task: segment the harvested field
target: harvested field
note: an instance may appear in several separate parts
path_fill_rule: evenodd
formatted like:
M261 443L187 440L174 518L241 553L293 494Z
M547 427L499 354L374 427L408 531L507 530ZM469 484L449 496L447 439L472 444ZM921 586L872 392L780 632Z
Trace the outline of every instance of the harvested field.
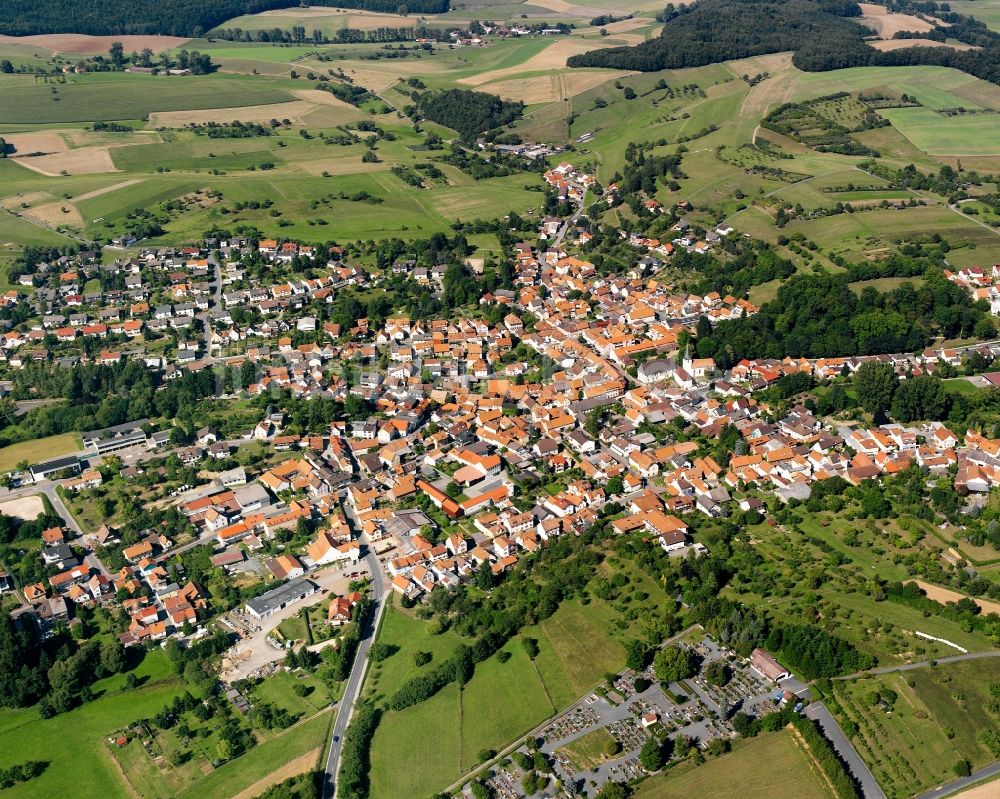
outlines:
M531 0L531 5L547 9L556 12L569 15L581 17L588 17L592 18L599 15L607 15L622 14L621 9L589 7L585 6L575 5L564 0Z
M13 148L13 152L8 154L12 157L18 157L33 153L43 153L47 154L64 152L69 149L67 143L59 133L40 131L41 132L3 134L8 146Z
M386 172L391 168L392 164L384 162L376 163L361 163L359 154L355 157L324 159L298 162L297 166L303 171L311 175L320 176L325 172L331 175L349 175L373 172Z
M623 71L604 71L600 72L576 72L501 81L480 86L479 90L495 94L505 99L520 100L528 105L565 100L588 90L609 80L631 74Z
M232 799L252 799L265 791L269 788L286 780L304 773L314 768L322 749L317 748L286 763L267 776L259 780L233 796Z
M14 158L14 162L44 175L51 176L102 173L119 171L114 165L107 147L85 147L41 156Z
M995 613L1000 614L1000 603L989 601L967 596L961 593L939 586L919 580L911 580L923 590L930 599L941 603L956 602L962 599L969 598L978 605L984 614Z
M858 4L862 11L862 17L865 26L873 29L882 39L891 39L895 33L904 31L909 32L925 33L935 29L933 25L916 16L904 14L890 14L885 6L863 3Z
M362 118L365 114L354 107L337 99L329 93L316 90L300 90L294 94L302 99L288 102L251 106L181 111L155 112L149 115L148 127L180 128L192 124L202 124L210 122L229 122L233 121L265 123L272 119L288 119L297 124L305 124L305 118L313 112L336 109L337 116L342 116L341 122Z
M650 25L650 19L645 17L634 17L631 19L619 20L619 21L602 26L603 29L607 30L609 34L617 34L627 32Z
M23 210L22 214L25 218L37 221L48 227L59 227L65 225L82 228L85 224L82 216L76 206L68 201L58 201Z
M162 141L161 137L154 131L146 131L138 130L130 134L86 130L82 129L65 129L58 132L71 148L90 146L126 146L136 144L145 144L158 143Z
M34 191L36 192L19 193L7 197L0 201L0 207L7 209L17 209L23 205L30 205L47 200L51 200L52 196L50 193L43 191Z
M908 47L950 47L956 50L965 50L978 49L973 46L962 43L944 43L929 39L885 39L869 42L869 45L880 51L891 51Z
M44 512L44 505L41 496L36 495L9 500L0 503L0 513L7 516L16 517L26 521L34 520Z
M345 109L356 109L354 106L339 99L329 92L315 89L305 89L303 90L295 90L291 93L300 99L309 102L320 105L332 106Z
M566 60L573 55L591 51L605 45L597 41L565 38L555 42L531 58L515 66L488 71L456 81L461 84L476 86L530 72L542 72L566 67Z
M383 27L411 27L415 24L413 17L373 12L361 12L336 8L323 7L319 8L289 8L269 10L253 15L254 18L267 20L267 25L262 27L275 27L275 22L270 18L275 17L303 18L330 17L342 17L350 20L350 24L345 23L345 27L360 28L362 20L369 20L372 28ZM433 20L433 15L428 16ZM230 26L231 22L225 25Z
M126 52L137 52L147 48L159 52L182 46L190 40L186 38L160 35L142 35L96 36L62 33L64 34L47 34L18 37L0 35L0 43L23 44L43 48L56 53L91 54L106 53L113 42L121 42Z

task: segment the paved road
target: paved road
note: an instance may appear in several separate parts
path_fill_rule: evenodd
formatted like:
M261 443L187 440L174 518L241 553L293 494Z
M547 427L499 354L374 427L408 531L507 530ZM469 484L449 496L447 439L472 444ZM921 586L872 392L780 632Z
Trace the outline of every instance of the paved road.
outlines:
M972 786L981 781L1000 776L1000 760L973 773L969 776L958 779L948 784L918 795L913 799L942 799L964 789ZM995 795L1000 795L1000 784L998 787Z
M930 666L931 661L921 661L914 663L883 667L834 678L836 680L847 680L877 675L908 671ZM969 653L935 659L933 662L937 664L945 664L970 660L1000 657L1000 651L992 650L990 651Z
M386 604L387 585L381 565L373 550L369 549L365 559L371 571L373 595L375 611L370 621L362 632L362 637L334 725L330 747L326 763L323 794L324 799L335 799L337 792L336 778L344 735L353 713L354 706L358 698L368 663L368 652L373 640Z
M583 212L586 200L586 191L585 189L580 202L573 214L560 228L556 238L551 246L553 249L559 247L571 227L576 223Z
M805 709L804 715L818 723L824 735L830 742L840 757L847 765L860 786L864 799L887 799L885 795L869 769L841 729L829 710L821 703L812 703Z

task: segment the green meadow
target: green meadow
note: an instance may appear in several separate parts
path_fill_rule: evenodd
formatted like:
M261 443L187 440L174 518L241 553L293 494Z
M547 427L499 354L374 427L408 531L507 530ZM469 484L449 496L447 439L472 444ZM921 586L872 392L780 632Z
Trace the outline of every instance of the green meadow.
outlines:
M65 83L45 82L32 76L18 75L0 75L0 88L4 101L0 106L0 123L36 124L141 119L151 112L206 109L276 103L295 99L287 89L287 81L276 81L270 78L241 78L219 74L194 78L177 78L125 73L90 73L68 77Z
M183 685L172 676L165 656L157 652L147 655L135 672L136 676L146 682L139 688L126 691L124 687L125 675L117 675L98 682L93 687L97 698L84 706L46 720L41 720L36 708L0 711L0 768L31 760L42 760L48 763L46 770L36 779L5 790L4 797L29 799L41 796L73 796L82 799L104 799L123 795L125 791L106 741L107 737L132 721L153 715L183 691Z
M977 731L997 728L997 718L987 710L990 684L998 677L995 660L985 659L943 665L835 684L835 693L844 715L858 726L852 740L890 799L906 797L954 779L953 765L960 760L969 760L973 771L995 760L995 756L977 739ZM871 701L872 692L894 691L897 699L882 706Z

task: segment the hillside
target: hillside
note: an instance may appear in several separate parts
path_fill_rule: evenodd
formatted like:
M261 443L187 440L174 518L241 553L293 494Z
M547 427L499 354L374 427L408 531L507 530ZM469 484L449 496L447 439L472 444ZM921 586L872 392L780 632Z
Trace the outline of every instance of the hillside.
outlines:
M811 72L866 66L936 65L955 68L995 83L1000 83L1000 35L988 30L984 24L972 18L952 13L946 3L899 4L899 10L937 14L949 26L934 28L933 39L943 45L946 37L979 49L958 50L947 46L917 46L886 50L871 48L864 39L873 32L857 22L862 9L852 0L701 0L694 4L665 12L665 23L660 36L637 45L604 49L576 55L567 60L570 67L598 67L644 71L693 67L791 50L795 67Z
M295 0L96 0L83 4L69 0L50 0L40 3L30 0L8 0L3 5L4 14L0 22L0 33L15 36L51 33L78 33L95 35L156 34L196 37L230 19L244 14L298 6ZM401 4L393 0L337 0L337 2L318 2L313 5L326 5L377 12L397 12ZM413 13L442 13L449 9L449 0L409 0L404 5Z

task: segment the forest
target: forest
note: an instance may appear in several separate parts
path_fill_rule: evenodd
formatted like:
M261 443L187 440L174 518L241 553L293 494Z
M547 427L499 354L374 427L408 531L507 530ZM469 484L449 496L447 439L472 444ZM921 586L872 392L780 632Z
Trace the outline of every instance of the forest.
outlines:
M869 49L863 42L864 28L850 17L860 17L860 9L855 2L816 0L701 0L695 4L674 8L669 6L664 14L665 25L660 37L633 47L610 48L572 56L567 62L570 67L603 67L646 71L701 66L712 63L770 53L806 49L814 43L832 42L838 47L855 42L863 49Z
M237 16L299 5L295 0L91 0L81 3L70 0L6 0L0 20L0 33L10 35L25 35L68 32L95 35L137 35L158 34L198 38L222 23ZM395 0L321 0L313 4L396 14L401 5ZM449 10L449 0L408 0L403 4L409 12L417 14L443 13Z
M603 49L571 56L566 63L571 67L597 67L646 71L692 67L770 53L793 51L793 65L805 71L823 71L864 66L934 65L953 68L1000 85L1000 36L972 17L956 14L934 3L896 4L898 9L934 13L949 23L946 34L941 28L931 32L931 38L942 40L945 36L979 48L962 52L949 47L908 47L890 51L875 50L863 40L869 32L852 17L860 17L859 5L849 0L704 0L679 8L668 7L663 16L665 24L661 36L638 45Z
M951 338L966 336L991 337L995 332L988 308L975 304L964 290L946 279L940 269L932 268L925 273L923 286L906 283L891 292L881 293L868 286L858 297L850 288L851 274L796 276L780 287L776 297L753 316L722 322L696 340L699 357L714 357L720 368L729 368L744 358L827 357L916 351L926 346L935 335Z
M524 107L522 102L504 101L492 94L459 89L451 89L443 91L423 93L418 99L417 106L420 114L427 119L455 130L467 141L473 141L476 136L485 132L511 123L521 115Z

